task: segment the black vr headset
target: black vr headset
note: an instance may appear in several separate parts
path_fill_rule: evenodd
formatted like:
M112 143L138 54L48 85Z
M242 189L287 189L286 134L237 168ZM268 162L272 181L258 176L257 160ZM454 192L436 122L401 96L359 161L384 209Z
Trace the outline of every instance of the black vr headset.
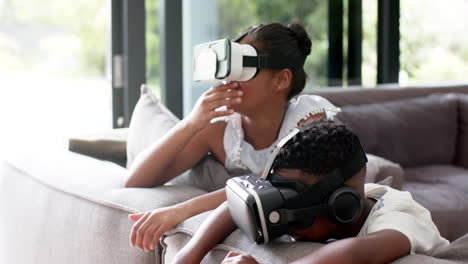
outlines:
M276 175L271 173L272 164L282 146L301 130L296 129L279 142L270 157L262 176L252 174L233 178L227 181L226 192L229 210L234 221L241 230L250 238L258 244L266 243L291 231L304 229L312 225L316 216L327 216L337 224L350 224L360 216L362 209L362 201L360 195L352 188L343 183L360 171L367 161L364 151L361 147L354 156L341 167L334 170L313 186L306 186L300 182Z
M254 46L247 44L240 44L239 41L253 29L252 28L241 34L232 40L222 39L200 44L193 47L193 81L202 82L237 81L247 81L255 77L260 69L281 69L302 67L306 57L293 57L267 56L259 55Z

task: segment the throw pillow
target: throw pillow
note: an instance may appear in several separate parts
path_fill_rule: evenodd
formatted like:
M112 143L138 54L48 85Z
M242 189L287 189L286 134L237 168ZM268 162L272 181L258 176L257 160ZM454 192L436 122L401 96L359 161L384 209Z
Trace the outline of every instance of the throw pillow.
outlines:
M366 153L371 153L400 164L404 167L417 166L423 166L429 164L450 164L454 161L457 129L457 101L451 96L438 94L424 97L381 103L342 107L342 112L336 117L350 126L359 137Z
M173 127L179 120L174 114L162 104L157 99L148 86L142 84L141 89L141 95L134 109L129 127L127 143L127 168L130 168L136 156L152 143L161 137Z

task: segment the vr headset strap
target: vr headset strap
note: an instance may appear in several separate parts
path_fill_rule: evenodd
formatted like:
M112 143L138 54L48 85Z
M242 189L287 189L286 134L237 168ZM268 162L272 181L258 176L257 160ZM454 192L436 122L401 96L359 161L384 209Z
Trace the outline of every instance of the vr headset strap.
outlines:
M284 177L274 174L270 174L267 179L271 182L272 186L292 189L299 193L307 189L306 185L298 181L294 180Z
M283 221L292 222L299 221L303 221L308 219L312 222L314 218L321 215L325 215L327 214L329 209L327 204L321 204L305 208L297 209L280 209L279 212L282 217Z
M368 160L362 147L361 145L359 149L357 152L354 156L349 162L345 163L343 167L340 168L341 174L344 180L345 181L351 178L363 168L367 162Z
M264 179L267 179L267 176L270 174L273 163L282 147L293 137L298 133L300 132L300 129L296 128L291 131L291 132L278 142L278 143L275 147L272 153L271 153L266 165L261 177Z
M263 56L243 56L243 67L254 67L260 69L277 69L277 70L281 69L290 68L290 69L302 67L305 61L305 57L286 57L274 56L276 57L270 56Z
M351 160L342 167L334 170L330 173L322 180L316 184L308 188L302 192L297 196L285 202L285 208L299 208L312 204L321 203L325 197L342 185L343 185L345 181L349 179L361 170L361 168L367 163L367 158L362 147L361 147Z

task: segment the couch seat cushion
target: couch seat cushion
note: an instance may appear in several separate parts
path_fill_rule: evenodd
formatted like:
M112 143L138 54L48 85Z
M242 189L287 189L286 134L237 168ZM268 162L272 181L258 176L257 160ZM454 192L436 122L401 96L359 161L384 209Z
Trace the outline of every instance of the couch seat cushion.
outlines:
M314 242L289 242L285 237L281 237L265 245L256 245L245 236L240 230L236 230L222 242L207 254L201 263L206 264L221 263L229 251L233 251L252 255L259 263L277 264L289 263L323 246L325 244ZM161 264L168 264L173 262L175 254L189 241L200 225L210 212L207 212L191 218L178 225L176 228L166 233L164 237L160 240L161 252ZM391 263L406 264L426 263L437 264L449 264L460 263L455 261L463 261L467 259L466 248L468 240L468 235L449 246L449 247L435 251L435 257L433 257L416 254L407 255Z
M241 253L249 254L253 256L261 263L288 263L322 246L324 244L313 242L293 242L280 238L265 245L257 245L246 237L238 228L222 242L218 245L206 255L202 262L204 264L221 263L229 251L235 251ZM161 264L165 264L172 263L175 255L191 238L203 221L212 211L195 216L189 219L180 224L174 229L166 233L164 237L159 241L162 249Z
M402 189L410 192L415 200L431 212L433 220L439 229L442 236L452 241L468 232L468 223L466 220L468 217L468 170L463 168L447 165L434 165L430 166L405 168L405 183Z

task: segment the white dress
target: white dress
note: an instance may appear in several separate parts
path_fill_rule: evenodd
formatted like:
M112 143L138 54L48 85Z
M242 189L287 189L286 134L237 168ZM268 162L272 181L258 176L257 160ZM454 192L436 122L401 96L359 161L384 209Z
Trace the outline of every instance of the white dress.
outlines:
M322 97L314 95L301 95L295 99L291 100L287 108L279 134L278 139L270 146L264 149L259 150L255 150L252 145L244 140L244 132L242 128L241 115L236 113L223 119L227 122L224 137L224 148L226 155L225 166L230 173L240 170L248 170L254 173L258 173L263 171L269 156L277 142L290 133L297 125L301 120L305 120L311 115L322 113L326 114L327 119L332 119L337 113L341 111L340 108L334 106L329 101Z

